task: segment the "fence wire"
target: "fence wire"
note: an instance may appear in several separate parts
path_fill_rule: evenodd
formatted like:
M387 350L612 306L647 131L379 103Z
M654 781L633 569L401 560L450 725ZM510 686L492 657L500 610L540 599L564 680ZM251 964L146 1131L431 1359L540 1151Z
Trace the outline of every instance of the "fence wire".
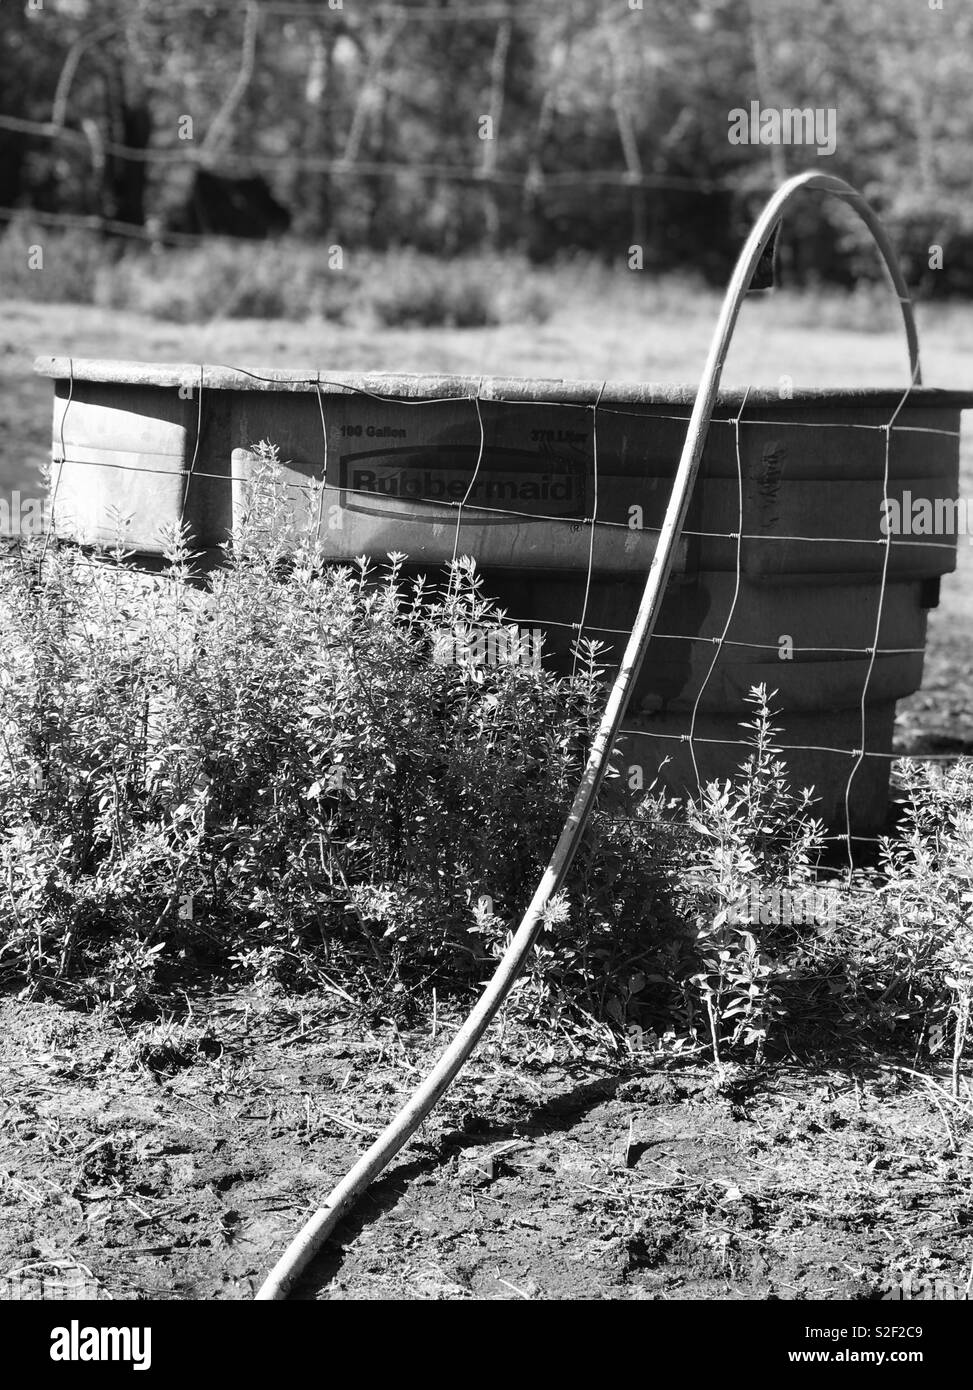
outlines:
M850 763L843 793L844 829L823 839L845 847L849 873L855 868L854 844L879 844L880 836L853 834L853 784L866 758L897 762L904 755L867 748L868 694L878 657L922 654L926 648L878 645L887 594L891 553L896 546L918 545L955 551L955 544L894 536L890 525L883 536L799 536L744 531L745 495L740 429L765 428L863 430L883 437L881 514L889 516L892 438L897 434L938 435L957 439L960 432L905 423L900 418L915 388L914 378L899 398L888 420L878 424L767 419L747 414L749 387L733 415L713 417L710 429L732 429L736 484L736 528L727 532L684 528L682 536L735 541L731 598L718 636L689 631L654 632L647 662L659 642L708 643L713 647L712 659L696 692L683 733L623 727L621 736L687 744L698 796L703 794L703 780L695 750L709 746L753 751L748 740L709 737L696 732L701 704L726 647L779 654L779 646L735 639L730 635L738 607L743 579L743 541L883 546L875 603L872 641L865 646L825 645L793 646L792 651L808 655L868 658L857 707L860 733L855 746L774 741L774 753L804 753L848 758ZM290 483L285 486L296 495L318 493L317 534L321 531L325 494L332 493L375 498L373 490L349 487L329 477L328 390L402 407L449 406L468 402L476 432L476 458L464 495L459 499L414 497L412 515L397 511L397 519L412 520L448 509L456 513L452 539L452 566L461 555L464 530L478 514L588 530L588 546L579 614L505 614L505 623L546 629L557 628L572 632L572 671L576 669L580 642L588 635L629 637L629 628L602 627L589 619L589 602L596 569L594 542L597 529L630 531L628 524L599 517L599 418L607 414L688 423L689 413L623 411L603 403L607 382L601 385L593 402L568 402L568 408L588 412L592 425L589 463L592 505L581 517L549 515L510 506L492 507L470 501L488 455L483 406L522 407L527 410L566 405L565 401L507 400L484 394L482 376L473 393L408 398L334 380L320 374L282 378L233 367L243 376L272 385L300 385L314 390L319 409L322 445L319 475L307 484ZM183 479L180 520L185 521L192 481L206 478L230 485L231 476L198 468L204 415L206 367L199 366L195 438L188 468L156 469L100 460L96 463L68 454L65 426L75 398L74 362L69 358L68 392L58 425L58 447L50 501L50 522L41 557L57 534L57 502L65 466L108 468ZM959 754L919 754L915 761L954 762ZM97 566L103 562L78 556L79 563ZM17 562L17 551L0 557L0 561Z

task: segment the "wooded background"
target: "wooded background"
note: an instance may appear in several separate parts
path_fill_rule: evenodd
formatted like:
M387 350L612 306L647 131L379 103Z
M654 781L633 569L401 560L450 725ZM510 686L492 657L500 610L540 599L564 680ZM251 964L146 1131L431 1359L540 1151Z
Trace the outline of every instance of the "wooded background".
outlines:
M963 0L776 0L641 0L531 0L521 6L403 0L390 4L351 0L5 0L0 10L0 217L25 208L49 219L85 216L117 237L171 240L209 233L256 237L285 231L318 241L378 249L406 244L441 256L514 247L538 262L578 248L617 260L638 243L647 269L693 269L722 280L759 201L787 175L810 165L846 177L872 200L893 232L912 282L927 294L973 293L973 2ZM849 280L875 269L851 219L810 202L788 225L789 268L797 278ZM728 113L755 100L765 107L835 108L838 139L835 155L820 158L813 147L729 144ZM942 269L930 268L930 246L942 246Z

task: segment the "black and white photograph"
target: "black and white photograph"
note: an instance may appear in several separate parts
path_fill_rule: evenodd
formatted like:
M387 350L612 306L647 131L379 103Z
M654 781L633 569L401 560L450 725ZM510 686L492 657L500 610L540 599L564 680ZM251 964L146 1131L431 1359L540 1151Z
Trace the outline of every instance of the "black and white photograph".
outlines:
M205 1303L654 1303L641 1335L735 1356L786 1376L792 1364L953 1365L973 1275L973 0L0 0L0 1331L41 1369L67 1363L176 1381ZM321 1308L300 1314L299 1337L335 1329ZM283 1325L254 1310L247 1336Z

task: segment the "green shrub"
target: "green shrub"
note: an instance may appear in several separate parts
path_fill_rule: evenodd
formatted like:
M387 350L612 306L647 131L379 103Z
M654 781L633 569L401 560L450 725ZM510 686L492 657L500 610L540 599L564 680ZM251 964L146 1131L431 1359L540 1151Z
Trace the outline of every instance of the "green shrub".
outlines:
M973 978L973 760L963 760L944 773L925 764L903 764L909 804L897 833L882 840L880 868L842 875L822 868L823 828L811 815L812 788L797 795L788 788L785 766L773 750L773 712L763 686L750 692L755 717L745 724L753 750L735 778L721 786L710 784L689 811L689 831L671 889L678 914L696 925L689 955L697 964L683 980L685 1019L693 1036L709 1043L718 1064L722 1053L753 1047L759 1057L775 1032L809 1044L894 1043L932 1055L953 1049L954 1083L966 1043ZM786 901L827 906L823 916L794 919L762 908Z
M888 928L872 948L883 963L890 982L880 998L888 1023L898 1023L905 1011L918 1020L929 1052L936 1056L952 1046L954 1091L959 1061L966 1043L973 983L973 759L964 759L945 769L905 760L901 767L908 799L902 826L895 837L886 838L883 845L884 880L878 896Z
M206 589L186 584L190 556L183 538L170 537L171 573L153 578L64 549L7 569L1 615L10 639L0 659L4 737L0 774L2 853L9 889L0 908L4 961L34 983L98 976L119 944L138 947L138 973L185 950L256 969L274 957L295 984L333 965L347 975L366 967L374 978L475 977L497 950L550 850L579 771L596 685L589 673L564 681L526 662L438 661L439 634L497 629L502 619L484 598L472 563L458 563L441 586L403 579L401 556L379 577L367 566L322 569L316 546L302 542L289 557L269 510L277 497L273 466L255 485L254 514L237 535L235 553ZM492 903L489 931L476 907L485 897Z
M789 914L777 913L780 920L763 925L752 907L775 891L778 903L803 898L812 887L824 839L824 827L811 816L812 788L797 795L789 789L784 762L775 755L773 712L765 687L759 685L749 693L754 717L742 725L753 748L734 779L723 784L709 783L689 809L690 827L698 836L687 845L678 890L686 912L696 926L696 968L687 981L686 997L691 1029L697 1031L694 1006L700 1004L716 1062L720 1062L721 1047L753 1046L761 1056L774 1021L784 1013L776 986L783 946L794 928Z
M276 452L267 445L225 566L204 583L191 581L192 555L185 535L168 535L169 571L151 576L126 568L122 529L114 551L97 559L31 539L0 574L0 972L24 985L136 1006L152 1004L202 966L262 988L336 987L358 1003L408 1008L432 985L467 993L492 971L547 861L576 787L605 694L597 646L582 647L574 677L560 678L509 651L484 664L472 639L505 630L471 561L459 560L439 584L408 576L401 554L384 566L326 566L314 533L320 498L312 488L303 515L293 516L281 492ZM909 810L876 870L844 881L823 869L812 791L792 792L774 743L772 696L757 687L745 728L751 751L735 777L685 804L653 792L631 813L608 797L593 815L562 896L552 905L536 952L508 1007L520 1016L614 1040L679 1035L711 1048L715 1058L763 1053L769 1044L893 1042L960 1061L966 1049L973 963L973 761L941 774L906 763ZM838 906L824 921L765 914L753 904L826 888Z

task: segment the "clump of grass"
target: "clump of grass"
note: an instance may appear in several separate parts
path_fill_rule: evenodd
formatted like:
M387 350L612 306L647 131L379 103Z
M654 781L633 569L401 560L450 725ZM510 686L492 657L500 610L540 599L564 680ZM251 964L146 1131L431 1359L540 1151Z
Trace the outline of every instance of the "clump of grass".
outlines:
M201 1059L209 1059L221 1056L223 1048L215 1032L209 1026L200 1026L188 1021L179 1021L172 1017L165 1017L158 1022L142 1024L129 1041L128 1049L132 1066L150 1071L156 1075L173 1075L183 1069L194 1065Z

